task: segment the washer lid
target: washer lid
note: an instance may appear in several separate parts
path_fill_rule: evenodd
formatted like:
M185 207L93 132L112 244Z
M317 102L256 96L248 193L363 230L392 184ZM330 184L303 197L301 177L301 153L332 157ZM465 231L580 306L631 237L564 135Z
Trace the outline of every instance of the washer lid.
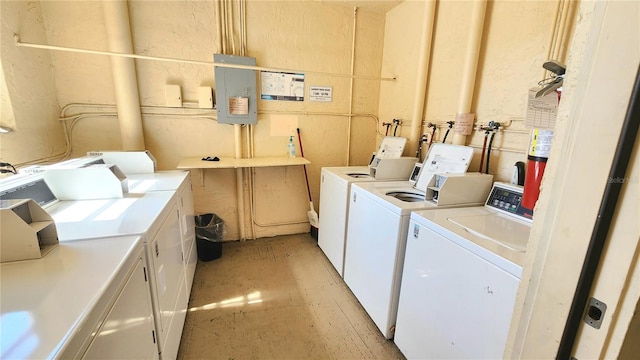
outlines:
M438 173L465 173L469 167L473 154L473 148L466 146L438 143L432 145L423 164L419 175L414 187L419 190L425 192L435 174Z
M447 220L461 227L466 231L474 235L494 242L509 249L520 252L525 252L530 232L531 225L522 221L494 212L494 213L483 215L466 215L448 217Z

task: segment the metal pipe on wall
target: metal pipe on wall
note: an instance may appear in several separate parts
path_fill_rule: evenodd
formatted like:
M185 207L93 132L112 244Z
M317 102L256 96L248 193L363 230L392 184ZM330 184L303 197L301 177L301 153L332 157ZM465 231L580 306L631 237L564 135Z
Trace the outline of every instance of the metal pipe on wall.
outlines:
M415 94L414 107L411 121L408 148L409 154L414 154L418 148L418 144L422 129L422 122L426 100L426 93L428 78L428 71L432 45L433 30L435 25L436 0L425 1L424 7L423 24L419 56L419 65L417 75Z
M350 69L350 75L353 76L354 74L355 60L356 40L357 20L357 7L354 7L353 19L352 42L352 47ZM349 166L350 162L350 154L351 136L352 116L348 116L347 133L346 161L346 166ZM354 79L352 76L350 80L349 99L349 114L353 113L352 112L353 106L353 95Z
M482 38L487 2L486 0L473 1L473 6L471 23L469 27L470 33L467 45L467 49L465 63L463 67L462 85L458 110L458 115L470 113L477 73L477 68L482 42ZM465 145L466 141L466 136L455 132L452 143L456 145Z
M122 145L122 150L144 150L145 146L136 73L134 59L119 57L110 57L113 78ZM133 53L133 48L130 29L127 1L103 1L103 8L109 48L112 52Z
M240 240L246 240L245 229L245 223L244 190L244 182L243 169L239 168L236 171L236 188L237 192L238 214L238 224L239 230ZM234 124L235 150L235 158L238 159L242 158L242 145L241 124Z

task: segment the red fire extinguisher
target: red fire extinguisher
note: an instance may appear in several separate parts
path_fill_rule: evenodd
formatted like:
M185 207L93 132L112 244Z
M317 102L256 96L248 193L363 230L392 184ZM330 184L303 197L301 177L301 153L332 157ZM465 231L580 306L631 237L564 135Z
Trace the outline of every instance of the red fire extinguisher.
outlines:
M539 196L540 187L550 150L553 137L553 130L532 129L530 143L528 153L528 161L525 179L523 195L521 205L525 210L524 214L529 217L533 217L533 210Z

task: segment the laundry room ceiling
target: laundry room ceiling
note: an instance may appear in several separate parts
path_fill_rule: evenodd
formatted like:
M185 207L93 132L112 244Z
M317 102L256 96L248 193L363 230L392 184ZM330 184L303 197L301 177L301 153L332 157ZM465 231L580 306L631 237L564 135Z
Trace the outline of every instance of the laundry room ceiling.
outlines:
M405 0L316 0L323 3L327 3L345 6L362 8L383 13L385 13L404 1Z

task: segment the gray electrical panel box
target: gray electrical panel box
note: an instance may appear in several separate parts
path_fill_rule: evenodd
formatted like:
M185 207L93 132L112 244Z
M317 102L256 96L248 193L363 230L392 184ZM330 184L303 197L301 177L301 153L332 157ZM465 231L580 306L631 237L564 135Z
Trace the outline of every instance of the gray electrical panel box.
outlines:
M221 124L257 124L257 90L256 79L257 75L255 70L231 68L218 66L214 66L214 70L216 93L217 121ZM256 62L255 58L220 54L214 54L214 63L221 63L255 66Z

